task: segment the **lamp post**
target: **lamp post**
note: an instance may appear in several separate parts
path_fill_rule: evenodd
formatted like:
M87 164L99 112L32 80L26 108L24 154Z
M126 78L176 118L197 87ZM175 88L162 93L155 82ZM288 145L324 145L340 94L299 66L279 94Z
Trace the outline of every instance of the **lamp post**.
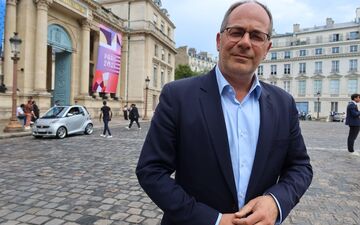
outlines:
M145 86L146 84L145 91L145 102L144 113L143 120L147 120L148 119L147 116L147 107L148 101L147 103L148 96L149 84L150 80L148 76L147 76L145 80Z
M319 116L320 104L320 91L318 91L317 94L317 120L319 120Z
M16 115L17 99L17 63L19 59L20 59L18 55L20 52L20 45L23 41L18 37L18 33L14 31L14 36L10 38L10 44L13 55L11 59L15 62L13 62L13 76L12 97L12 114L9 122L5 128L4 127L4 132L16 132L23 131L23 127L22 126L19 122Z

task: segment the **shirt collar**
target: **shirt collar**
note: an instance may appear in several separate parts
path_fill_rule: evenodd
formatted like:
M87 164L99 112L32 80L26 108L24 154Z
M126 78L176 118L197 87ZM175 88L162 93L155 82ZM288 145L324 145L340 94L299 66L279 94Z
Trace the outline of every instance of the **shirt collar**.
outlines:
M222 94L224 90L227 86L232 87L224 77L219 68L217 64L215 70L217 82L220 95ZM258 78L255 73L254 75L254 79L252 83L252 87L250 88L249 95L253 93L254 97L258 100L260 97L262 88Z

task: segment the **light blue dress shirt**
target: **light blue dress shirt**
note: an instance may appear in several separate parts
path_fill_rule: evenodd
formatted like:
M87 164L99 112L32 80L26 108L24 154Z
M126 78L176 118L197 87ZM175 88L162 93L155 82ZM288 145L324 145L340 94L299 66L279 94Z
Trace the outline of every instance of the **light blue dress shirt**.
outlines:
M216 67L216 76L219 88L219 92L221 96L221 100L226 126L232 164L238 200L238 207L241 208L244 206L246 192L248 185L255 155L259 132L260 122L260 112L259 99L261 92L261 86L256 76L251 88L247 95L243 99L240 103L237 99L235 91L231 85L225 80L218 67Z
M239 102L236 98L236 94L234 89L226 80L217 66L216 67L216 77L221 98L221 102L225 120L232 164L238 200L238 206L240 210L244 206L246 193L254 161L259 132L260 122L260 109L259 100L262 88L256 75L248 94ZM280 211L280 222L281 220L281 211L276 198L274 198ZM215 225L219 224L222 214L220 214Z

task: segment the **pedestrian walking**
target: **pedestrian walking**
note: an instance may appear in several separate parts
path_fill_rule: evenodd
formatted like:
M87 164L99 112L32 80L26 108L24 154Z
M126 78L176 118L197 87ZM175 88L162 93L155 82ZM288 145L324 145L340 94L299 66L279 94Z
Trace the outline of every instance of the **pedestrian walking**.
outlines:
M163 210L162 225L251 224L281 224L298 202L308 188L312 180L313 172L299 125L295 101L291 95L282 89L259 80L255 72L259 65L271 48L272 16L268 8L257 1L235 2L226 12L219 31L216 36L216 45L219 52L218 64L206 74L168 83L164 86L140 155L136 171L139 183L152 200Z
M103 137L112 138L112 135L109 126L109 121L111 121L112 117L112 112L110 107L108 106L106 101L103 101L103 105L101 109L99 120L103 119L103 122L104 126L103 133L99 136ZM107 137L106 133L107 131L108 135Z
M137 122L136 123L138 127L138 129L141 129L139 122L138 123L139 115L138 110L135 104L131 104L131 106L129 114L130 124L125 128L130 129L132 126L133 122Z
M346 120L345 124L349 126L349 132L347 140L347 147L349 152L352 153L354 152L354 144L360 130L360 112L358 109L357 105L360 101L360 94L352 94L351 97L351 102L348 103L346 115Z

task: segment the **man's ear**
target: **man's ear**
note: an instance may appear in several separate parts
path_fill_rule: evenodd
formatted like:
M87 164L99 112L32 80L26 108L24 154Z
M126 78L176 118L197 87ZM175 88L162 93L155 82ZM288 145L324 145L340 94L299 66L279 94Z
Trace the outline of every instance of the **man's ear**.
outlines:
M220 49L221 34L219 33L217 33L216 38L217 51L221 50Z

